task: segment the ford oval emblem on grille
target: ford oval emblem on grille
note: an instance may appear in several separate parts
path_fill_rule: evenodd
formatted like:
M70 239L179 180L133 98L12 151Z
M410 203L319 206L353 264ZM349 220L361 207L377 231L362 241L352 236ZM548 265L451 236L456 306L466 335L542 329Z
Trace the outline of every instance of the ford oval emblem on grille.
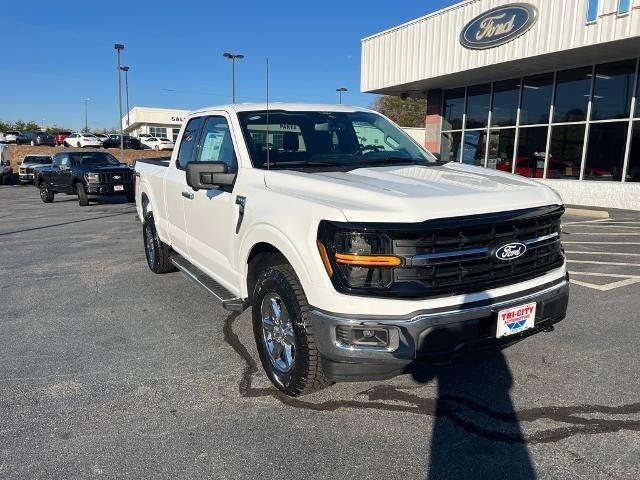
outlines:
M525 244L518 242L514 242L500 246L495 252L495 256L498 260L507 261L514 260L522 256L526 252L527 248Z
M112 177L116 180L120 180L121 178L121 176L119 175L115 175Z

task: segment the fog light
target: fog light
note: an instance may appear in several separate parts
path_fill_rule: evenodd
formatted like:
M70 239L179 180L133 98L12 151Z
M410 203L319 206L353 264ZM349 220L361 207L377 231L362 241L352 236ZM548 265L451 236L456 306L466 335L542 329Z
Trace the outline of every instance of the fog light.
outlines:
M336 327L336 337L339 342L347 346L365 346L370 347L385 348L389 347L389 330L385 328L364 328L345 326L344 325Z

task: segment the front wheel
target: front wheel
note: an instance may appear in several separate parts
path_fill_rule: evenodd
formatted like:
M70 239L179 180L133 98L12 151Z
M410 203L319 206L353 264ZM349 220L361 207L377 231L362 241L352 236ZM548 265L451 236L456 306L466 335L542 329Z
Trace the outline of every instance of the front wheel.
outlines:
M155 151L159 151L159 147L157 145L154 147Z
M78 196L79 205L82 206L88 206L89 204L89 199L84 187L81 183L76 183L76 187L75 189Z
M254 335L262 364L271 382L280 390L291 396L297 396L313 392L330 385L323 372L321 355L317 350L309 318L309 307L306 296L292 267L286 263L266 268L258 277L254 291L252 311Z
M82 147L80 142L77 142L77 148L81 148Z
M52 203L54 198L54 193L50 191L50 190L46 181L42 181L39 186L39 190L41 199L44 203Z

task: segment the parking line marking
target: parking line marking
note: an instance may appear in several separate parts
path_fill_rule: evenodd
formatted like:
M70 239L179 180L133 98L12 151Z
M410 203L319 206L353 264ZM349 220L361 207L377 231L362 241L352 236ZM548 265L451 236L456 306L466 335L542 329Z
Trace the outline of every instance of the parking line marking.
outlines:
M610 252L605 252L597 251L593 252L583 251L566 251L566 253L571 254L576 254L595 255L618 256L640 256L640 253L632 253Z
M594 284L589 282L585 282L573 279L570 279L570 283L601 291L607 291L635 284L640 283L640 279L632 278L627 279L602 285Z
M617 274L597 272L591 272L573 271L569 271L570 275L577 274L575 275L593 276L600 277L623 278L633 278L640 279L640 276L635 275Z
M563 244L582 244L603 245L640 245L640 242L595 242L567 241L562 241Z
M588 220L573 222L563 223L563 225L575 225L586 224L597 223L606 222L610 220L609 218L605 219Z
M613 236L640 236L640 233L636 232L629 232L623 233L615 232L611 233L607 232L564 232L565 235L586 235Z
M640 226L629 226L623 225L625 226L611 225L599 225L592 224L588 225L573 225L576 227L580 227L601 228L605 228L632 229L637 230L635 229L640 229Z
M640 264L627 263L613 262L589 261L585 260L574 260L568 259L566 260L568 263L591 264L605 265L616 266L625 266L640 267Z

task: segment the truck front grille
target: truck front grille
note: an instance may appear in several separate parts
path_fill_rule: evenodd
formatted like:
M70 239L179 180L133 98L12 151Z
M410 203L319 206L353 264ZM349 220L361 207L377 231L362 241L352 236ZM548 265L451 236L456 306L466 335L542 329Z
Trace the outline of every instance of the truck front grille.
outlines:
M121 172L123 173L117 172L119 173L100 173L99 175L100 183L126 183L132 181L132 176L131 172ZM114 178L118 176L120 178Z
M563 212L563 207L546 207L542 208L426 222L415 231L406 231L392 234L393 253L404 258L404 267L395 269L391 290L401 295L405 293L414 296L421 291L429 296L441 294L457 294L488 289L536 277L562 265L564 260L560 242L560 218ZM528 250L520 257L510 261L498 261L492 253L497 246L516 241L526 245Z

